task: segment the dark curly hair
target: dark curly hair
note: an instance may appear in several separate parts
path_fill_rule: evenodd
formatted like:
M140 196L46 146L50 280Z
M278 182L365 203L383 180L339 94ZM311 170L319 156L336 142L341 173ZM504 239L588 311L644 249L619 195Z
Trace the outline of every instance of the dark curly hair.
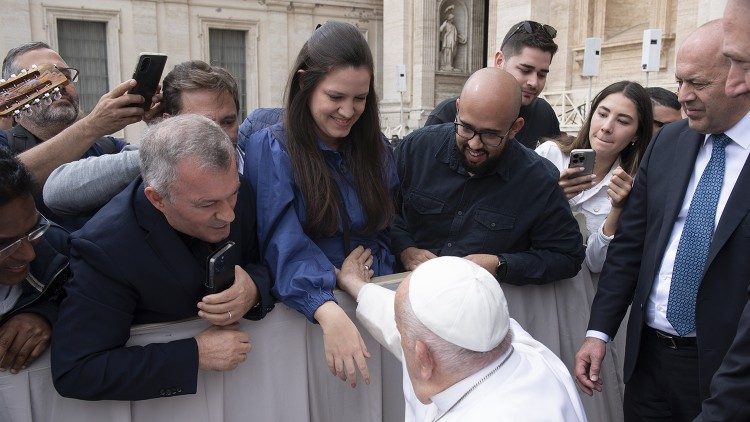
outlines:
M31 174L23 164L17 159L9 148L0 145L0 206L5 205L15 199L21 197L34 195L35 186Z

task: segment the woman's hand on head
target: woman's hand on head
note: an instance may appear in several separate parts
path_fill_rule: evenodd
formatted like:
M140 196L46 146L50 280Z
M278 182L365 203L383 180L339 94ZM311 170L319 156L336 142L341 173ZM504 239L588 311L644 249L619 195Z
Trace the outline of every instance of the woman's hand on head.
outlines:
M358 369L366 384L370 384L370 376L366 361L370 354L357 328L341 307L334 302L330 301L320 306L316 311L314 316L321 326L323 333L326 362L332 374L339 377L343 382L349 382L352 388L356 387L357 379L356 373Z

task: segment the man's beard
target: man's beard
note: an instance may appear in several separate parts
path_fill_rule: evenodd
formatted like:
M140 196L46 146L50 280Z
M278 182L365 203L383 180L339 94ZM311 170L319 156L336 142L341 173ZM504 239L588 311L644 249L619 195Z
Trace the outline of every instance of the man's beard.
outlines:
M469 162L466 157L466 150L469 149L468 145L465 145L459 149L459 154L462 165L469 173L477 175L484 175L494 170L496 167L501 157L501 153L491 157L483 147L482 152L486 155L486 159L481 163L477 165Z
M57 103L61 100L52 101L54 102L48 106L43 105L38 109L33 110L32 114L25 118L38 126L55 125L61 125L68 126L74 123L78 117L79 111L78 105L79 103L78 98L73 98L63 91L62 99L67 100L67 104Z

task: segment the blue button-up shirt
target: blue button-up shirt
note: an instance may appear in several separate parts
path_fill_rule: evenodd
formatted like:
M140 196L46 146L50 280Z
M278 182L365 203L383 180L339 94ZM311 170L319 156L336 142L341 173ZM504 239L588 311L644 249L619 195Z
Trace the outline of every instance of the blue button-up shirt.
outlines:
M273 293L287 305L303 313L309 320L314 321L313 314L325 301L335 301L332 291L335 287L335 268L340 268L347 254L342 241L343 231L341 227L334 236L322 238L311 238L304 232L305 206L301 191L295 183L290 159L284 147L284 137L283 124L278 124L252 134L249 139L240 140L240 145L245 145L246 158L243 177L249 181L257 196L257 227L261 254L276 280ZM350 221L350 244L352 248L361 245L372 250L374 258L372 268L376 276L392 273L395 261L391 252L388 229L369 235L362 234L361 229L365 226L366 216L358 197L351 171L340 153L318 142L326 163L338 187ZM392 193L398 186L394 157L390 147L385 147L386 183Z

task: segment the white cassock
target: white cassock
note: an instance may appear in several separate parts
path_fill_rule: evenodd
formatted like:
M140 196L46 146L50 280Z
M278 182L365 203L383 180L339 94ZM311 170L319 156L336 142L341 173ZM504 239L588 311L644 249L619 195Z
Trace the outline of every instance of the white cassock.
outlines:
M395 292L374 284L369 284L362 288L358 296L357 317L376 340L402 361L403 373L403 386L406 405L405 422L432 421L440 417L440 422L499 421L538 421L542 422L569 421L586 421L585 413L571 376L562 362L545 346L532 338L514 319L509 320L514 335L512 352L507 352L496 361L431 398L433 403L426 405L420 402L415 394L403 359L399 333L396 327L394 316ZM498 367L507 358L504 364L458 403L462 396L487 375Z

